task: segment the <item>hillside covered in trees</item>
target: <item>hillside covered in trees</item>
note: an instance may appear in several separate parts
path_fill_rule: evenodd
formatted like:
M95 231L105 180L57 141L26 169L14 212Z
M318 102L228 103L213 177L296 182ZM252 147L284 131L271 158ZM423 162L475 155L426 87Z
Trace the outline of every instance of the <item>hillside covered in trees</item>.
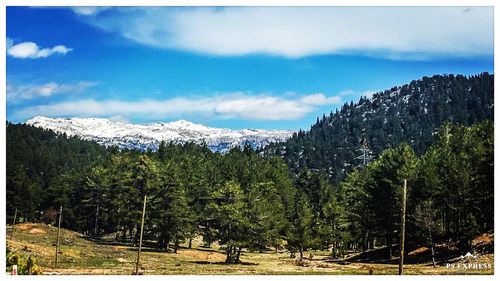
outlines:
M409 143L418 155L426 151L435 140L436 131L446 121L467 125L471 125L486 119L493 120L494 76L488 72L468 77L461 75L438 75L427 77L381 92L376 93L371 97L361 97L357 103L350 102L343 105L341 109L323 116L307 131L300 131L283 143L270 144L263 152L267 155L277 155L282 157L295 174L304 169L325 170L332 183L338 183L355 167L363 163L355 157L360 156L359 148L365 139L374 156L379 155L385 149L396 146L404 142Z

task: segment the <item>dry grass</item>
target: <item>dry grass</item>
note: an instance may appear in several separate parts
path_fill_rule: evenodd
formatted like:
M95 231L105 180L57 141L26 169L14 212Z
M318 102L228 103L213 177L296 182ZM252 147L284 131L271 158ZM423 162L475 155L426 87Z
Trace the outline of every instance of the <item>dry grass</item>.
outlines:
M32 224L26 223L28 224L22 224L16 227L19 228L21 230L30 234L46 234L47 232L38 224Z
M146 274L351 274L398 274L398 264L363 263L361 262L343 263L331 261L327 252L312 252L314 258L298 261L290 257L289 253L282 252L276 253L272 251L264 253L257 253L243 252L241 256L242 264L230 265L223 264L226 256L215 247L210 249L202 248L200 239L194 239L192 249L180 248L177 254L155 251L146 247L141 255L141 273ZM13 240L8 239L7 243L11 250L19 253L24 256L33 255L46 274L132 274L135 267L136 249L125 245L101 245L86 239L83 235L67 230L61 230L60 264L57 268L53 268L53 264L55 252L56 228L41 224L21 224L16 226ZM492 274L494 269L469 271L450 269L442 264L435 268L428 263L405 265L405 274ZM480 255L478 262L488 262L493 264L493 254ZM484 243L491 238L489 242L493 243L493 235L477 239ZM425 252L426 249L417 249L414 254ZM309 253L305 253L304 257L309 257Z
M494 239L494 234L492 233L484 233L474 238L471 242L472 246L479 246L483 245L492 244Z

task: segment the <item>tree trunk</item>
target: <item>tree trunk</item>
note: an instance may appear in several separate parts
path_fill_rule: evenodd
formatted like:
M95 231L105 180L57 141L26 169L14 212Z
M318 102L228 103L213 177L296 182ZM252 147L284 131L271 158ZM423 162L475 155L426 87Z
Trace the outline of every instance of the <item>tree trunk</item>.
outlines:
M225 263L229 264L231 260L232 248L233 247L228 245L226 252L226 259Z
M99 235L99 228L98 224L99 218L99 204L97 204L96 207L95 219L94 226L94 236L98 237Z
M129 240L130 242L134 242L133 231L133 227L129 227L128 232L129 230Z
M188 248L191 249L192 247L192 238L190 238L189 241Z
M392 237L389 230L388 232L387 228L386 231L386 245L388 253L388 258L391 259L392 257Z
M303 258L303 247L301 246L299 250L300 254L300 260L304 259Z
M133 236L134 245L138 244L140 232L140 223L137 223L136 228L135 227L136 231L134 237Z
M238 249L235 263L239 263L240 256L241 252L241 245Z
M127 230L125 226L125 224L122 229L122 242L125 242L126 240L127 235L126 234Z
M171 241L166 238L162 239L164 240L163 245L164 243L165 252L168 252L168 249L170 242Z
M119 239L121 227L120 222L120 220L118 220L118 221L115 234L114 241L118 241Z
M336 242L333 242L332 249L332 259L336 259L337 258L336 253Z
M451 235L451 232L450 213L448 206L445 206L445 234L448 239Z
M178 250L179 246L179 240L176 240L174 246L174 251L172 251L176 254Z
M433 267L436 267L435 254L434 243L432 237L432 232L431 228L428 229L429 233L429 240L431 251Z
M370 238L368 234L366 234L366 243L364 242L362 247L364 248L362 250L363 254L366 250L370 249Z
M432 259L433 267L436 267L435 254L435 249L434 244L431 244L431 249Z

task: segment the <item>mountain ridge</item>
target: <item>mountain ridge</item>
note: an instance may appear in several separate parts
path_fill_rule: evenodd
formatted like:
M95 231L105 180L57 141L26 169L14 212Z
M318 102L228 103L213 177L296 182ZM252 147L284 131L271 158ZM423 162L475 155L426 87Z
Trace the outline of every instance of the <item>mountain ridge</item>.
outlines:
M179 143L193 142L199 144L205 143L212 151L223 153L234 147L241 147L248 144L254 148L261 148L273 142L284 141L295 132L286 130L272 130L252 129L234 130L223 128L213 128L183 120L179 120L167 123L159 122L145 125L125 123L102 118L53 118L41 116L37 116L28 120L25 124L52 130L58 133L63 133L69 136L76 136L85 140L91 140L106 146L117 146L121 148L145 150L149 149L156 150L161 141Z

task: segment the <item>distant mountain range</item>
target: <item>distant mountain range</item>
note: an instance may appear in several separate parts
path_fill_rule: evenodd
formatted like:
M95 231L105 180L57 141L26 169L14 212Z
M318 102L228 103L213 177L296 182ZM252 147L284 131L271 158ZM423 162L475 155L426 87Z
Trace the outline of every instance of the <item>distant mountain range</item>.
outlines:
M262 148L274 142L283 142L295 132L284 130L263 130L255 129L233 130L221 128L213 128L183 120L167 123L156 123L148 125L143 125L123 123L100 118L51 118L38 116L27 121L26 124L41 128L48 129L71 136L76 136L85 140L90 140L106 146L117 146L123 148L144 150L149 149L156 150L161 141L179 143L193 142L200 144L205 143L213 151L223 153L234 147L241 147L245 145L250 145L255 149Z

